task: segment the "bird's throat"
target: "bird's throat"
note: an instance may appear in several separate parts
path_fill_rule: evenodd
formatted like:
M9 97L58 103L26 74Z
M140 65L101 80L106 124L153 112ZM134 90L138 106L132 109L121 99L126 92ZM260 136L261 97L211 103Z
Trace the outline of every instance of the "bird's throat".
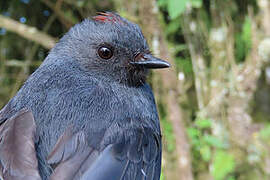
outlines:
M128 75L127 79L128 81L127 80L128 85L137 87L143 85L145 82L147 78L148 72L148 70L143 68L144 69L130 69L128 72L127 77Z

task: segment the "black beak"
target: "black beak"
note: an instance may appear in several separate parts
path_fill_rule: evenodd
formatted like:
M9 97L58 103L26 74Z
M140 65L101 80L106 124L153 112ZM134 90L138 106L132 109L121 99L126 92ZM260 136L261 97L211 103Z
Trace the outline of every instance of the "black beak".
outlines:
M151 69L163 68L167 68L171 66L170 65L168 62L161 59L155 57L150 54L144 54L139 56L137 56L139 57L134 59L136 60L129 63L133 65L134 66L143 67Z

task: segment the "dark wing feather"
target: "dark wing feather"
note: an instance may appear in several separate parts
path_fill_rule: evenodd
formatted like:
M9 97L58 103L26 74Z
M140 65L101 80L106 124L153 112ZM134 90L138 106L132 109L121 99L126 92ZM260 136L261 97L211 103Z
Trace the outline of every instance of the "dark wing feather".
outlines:
M0 145L0 163L2 179L9 180L17 180L21 179L36 180L41 180L38 170L38 162L36 156L35 148L34 144L35 140L35 135L36 127L33 116L31 112L25 109L23 109L7 120L1 125L0 130L0 136L1 140Z
M114 180L120 180L124 175L129 163L128 159L123 160L119 160L116 156L116 152L115 149L118 149L119 144L113 144L115 145L110 145L105 148L99 155L98 158L94 161L92 165L88 167L88 169L77 179L86 180L92 179L95 180L109 180L107 179Z
M131 123L122 123L120 124L113 125L106 131L104 139L108 139L105 142L105 146L112 143L117 142L124 142L121 146L121 151L123 152L117 154L116 158L120 160L126 160L129 162L128 167L123 173L123 180L158 180L160 175L161 155L161 137L159 133L150 128L142 126L140 124L136 127L137 123L135 126Z
M53 174L51 176L51 180L77 180L75 179L86 180L90 179L99 180L119 180L125 171L128 164L128 159L122 160L117 158L118 154L121 153L120 151L122 144L109 145L100 153L88 146L83 132L79 132L73 135L70 127L65 132L60 138L53 149L48 158L48 163L55 166Z
M56 167L51 177L51 180L70 180L74 179L75 175L79 172L82 165L88 157L93 150L87 145L84 133L80 132L79 132L74 135L72 134L71 130L68 130L61 136L52 152L50 154L48 158L48 164L52 164Z
M139 141L130 141L135 144L130 144L130 150L128 156L129 159L131 159L134 168L130 168L128 173L126 174L131 174L124 179L127 180L158 180L160 175L161 157L161 137L156 134L149 128L144 128L143 132L141 134L137 132L137 138L141 140ZM141 158L136 158L138 159L134 161L134 157L138 157L138 154L140 154ZM137 174L135 175L134 171L137 171ZM135 145L138 142L140 142L139 144Z

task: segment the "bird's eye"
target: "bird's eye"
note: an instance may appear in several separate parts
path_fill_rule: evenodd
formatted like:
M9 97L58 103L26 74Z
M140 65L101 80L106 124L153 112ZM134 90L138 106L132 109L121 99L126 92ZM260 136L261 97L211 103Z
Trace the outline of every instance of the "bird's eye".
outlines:
M106 59L106 60L111 58L113 56L113 52L111 48L103 46L98 49L98 54L102 59Z

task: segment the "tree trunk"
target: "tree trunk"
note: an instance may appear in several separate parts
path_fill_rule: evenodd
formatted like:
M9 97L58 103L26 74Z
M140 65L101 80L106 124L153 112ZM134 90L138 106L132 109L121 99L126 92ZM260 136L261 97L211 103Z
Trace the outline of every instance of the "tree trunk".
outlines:
M191 166L190 149L188 139L186 134L185 121L183 112L179 104L178 97L181 90L178 86L178 82L176 72L176 68L174 63L173 58L170 54L167 43L165 39L162 26L159 20L160 15L159 14L157 5L155 0L139 0L139 10L140 18L142 22L142 27L144 27L144 32L152 44L155 55L158 55L162 58L168 60L171 64L171 69L161 70L157 71L157 72L161 78L166 96L165 104L167 105L167 109L168 119L171 123L173 127L173 132L175 137L176 147L177 160L176 167L175 171L176 171L174 179L187 180L193 180L192 168Z

